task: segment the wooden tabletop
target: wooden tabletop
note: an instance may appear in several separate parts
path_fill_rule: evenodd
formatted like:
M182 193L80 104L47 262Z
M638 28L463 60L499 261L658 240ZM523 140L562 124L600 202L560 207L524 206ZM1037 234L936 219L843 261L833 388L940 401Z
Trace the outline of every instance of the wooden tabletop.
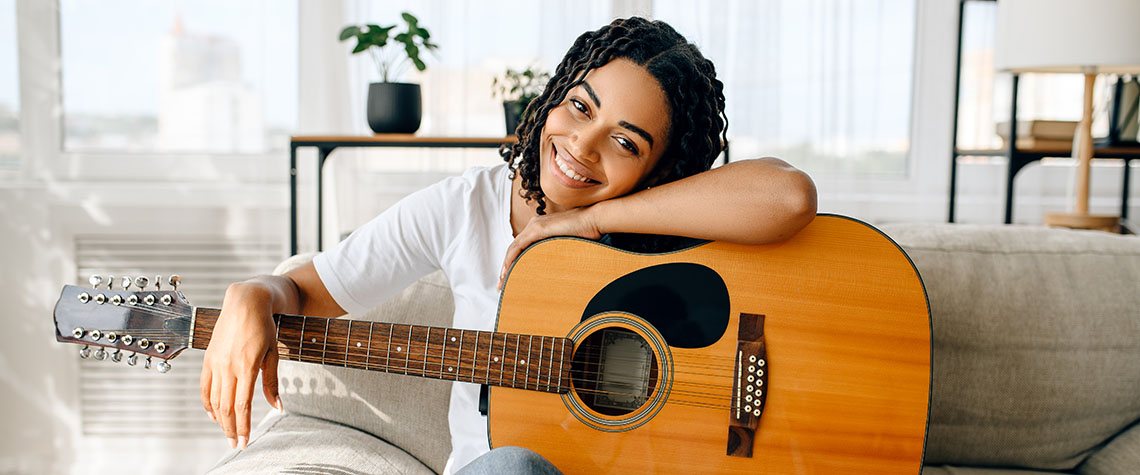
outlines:
M362 143L398 143L421 144L488 144L495 145L517 141L515 134L503 137L486 137L422 136L411 134L375 134L373 135L305 135L291 136L291 142L339 142Z

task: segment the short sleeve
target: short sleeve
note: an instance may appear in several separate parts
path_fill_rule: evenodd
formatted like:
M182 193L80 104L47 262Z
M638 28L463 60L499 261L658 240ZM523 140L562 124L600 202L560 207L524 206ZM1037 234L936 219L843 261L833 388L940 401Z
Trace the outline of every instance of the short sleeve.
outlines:
M455 207L465 199L455 197L462 194L463 187L459 177L452 177L409 195L358 229L333 248L316 256L313 261L317 272L333 299L350 314L361 315L405 288L419 278L439 268L441 259L456 234L457 221L454 215L463 212Z

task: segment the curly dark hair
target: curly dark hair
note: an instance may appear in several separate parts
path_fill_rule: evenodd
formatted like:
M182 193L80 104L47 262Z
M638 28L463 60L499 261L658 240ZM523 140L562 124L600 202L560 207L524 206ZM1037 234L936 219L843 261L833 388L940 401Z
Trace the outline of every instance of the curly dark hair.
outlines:
M667 147L655 168L650 172L651 186L667 183L708 170L722 150L726 140L727 121L723 85L716 77L714 66L698 50L673 28L664 22L633 17L617 20L595 31L586 32L577 38L562 60L542 94L530 103L516 132L518 143L500 148L500 154L511 169L511 179L518 173L522 179L522 196L528 200L538 200L537 214L545 214L545 196L540 186L539 167L540 136L550 111L561 104L570 88L575 87L590 70L603 66L615 58L625 58L645 68L658 82L668 98L671 118Z

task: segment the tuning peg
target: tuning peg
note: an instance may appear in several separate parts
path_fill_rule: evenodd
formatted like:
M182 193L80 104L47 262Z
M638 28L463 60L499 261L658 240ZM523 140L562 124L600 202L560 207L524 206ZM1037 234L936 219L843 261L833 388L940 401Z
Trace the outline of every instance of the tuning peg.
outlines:
M121 361L122 357L121 350L117 348L115 352L111 354L111 361L116 362L116 363Z
M79 354L82 359L86 359L90 356L90 352L89 345L84 345L82 349L79 352Z
M95 351L95 352L93 356L98 360L103 360L106 358L107 354L105 350L101 347Z
M154 281L155 286L155 290L161 290L161 281L162 283L161 275L156 275Z
M98 287L103 281L103 280L102 276L98 275L91 275L88 281L92 287L93 288L98 288Z
M132 278L128 276L123 276L121 282L121 286L123 290L128 290L129 288L132 284Z
M181 278L177 275L171 275L168 280L169 285L173 288L173 290L177 291L179 286L181 283Z
M152 361L152 357L148 356L144 362L144 369L150 369Z
M161 360L159 364L157 369L159 373L164 373L168 372L171 368L171 366L167 361L163 360Z
M149 282L148 278L144 276L137 276L134 281L136 287L140 290L145 290L145 289Z
M107 282L107 288L109 289L113 289L113 285L115 284L115 276L113 275L108 275Z
M130 366L135 366L137 363L137 353L132 352L132 353L127 359L127 364Z

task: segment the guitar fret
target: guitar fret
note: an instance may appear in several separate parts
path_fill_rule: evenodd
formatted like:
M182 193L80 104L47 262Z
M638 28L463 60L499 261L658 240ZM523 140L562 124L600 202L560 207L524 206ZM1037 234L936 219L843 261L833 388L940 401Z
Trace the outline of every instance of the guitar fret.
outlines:
M495 333L492 332L488 344L487 360L486 365L485 379L485 384L490 384L490 373L491 361L493 350L493 344Z
M408 370L410 359L410 347L412 339L412 330L415 325L408 325L408 331L407 346L405 347L404 356L405 361L403 366L404 374L408 374Z
M325 362L327 351L327 343L328 335L329 323L331 319L325 319L326 326L324 334L324 340L322 344L322 349L321 364L325 364Z
M345 363L344 365L346 368L349 367L349 359L348 354L351 343L351 330L352 320L348 320L348 328L347 333L345 339L345 353L344 357Z
M304 331L307 321L307 317L301 316L301 329L298 338L299 343L298 346L298 361L303 361L303 353L304 335Z
M445 367L452 368L447 365L447 350L448 334L447 336L448 329L444 327L444 333L441 353L440 358L440 364L441 380L444 376L444 371L443 371ZM452 373L451 369L449 369L446 374L448 379Z
M528 359L521 361L526 368L526 372L523 389L528 389L529 379L530 365L526 362L531 360L532 352L533 336L528 334L528 349L526 357Z
M558 390L561 391L562 389L562 383L561 379L563 367L563 361L565 357L565 344L566 340L564 337L561 341L560 356L559 361L558 384Z
M507 340L507 336L505 333L503 336L502 350L502 354L500 360L499 383L500 386L503 386L503 377L505 372L505 368Z
M424 355L422 369L423 374L426 375L427 371L427 364L428 354L430 339L430 327L425 328L425 332Z
M552 339L552 344L550 348L550 358L548 359L547 380L547 390L550 391L551 383L553 380L553 367L554 351L553 336Z
M479 335L483 331L475 331L475 345L473 350L472 348L471 359L471 382L474 383L475 381L475 367L479 366L475 364L475 360L479 360Z
M536 384L536 389L541 385L542 379L542 355L545 343L545 336L540 336L540 344L538 366L538 376Z
M372 345L372 337L374 322L369 322L369 331L368 344L366 352L365 365L365 369L368 370L369 368L371 358L370 353Z
M460 329L461 334L459 338L458 353L456 367L456 381L460 381L460 376L462 372L462 357L464 345L465 337L465 329Z

